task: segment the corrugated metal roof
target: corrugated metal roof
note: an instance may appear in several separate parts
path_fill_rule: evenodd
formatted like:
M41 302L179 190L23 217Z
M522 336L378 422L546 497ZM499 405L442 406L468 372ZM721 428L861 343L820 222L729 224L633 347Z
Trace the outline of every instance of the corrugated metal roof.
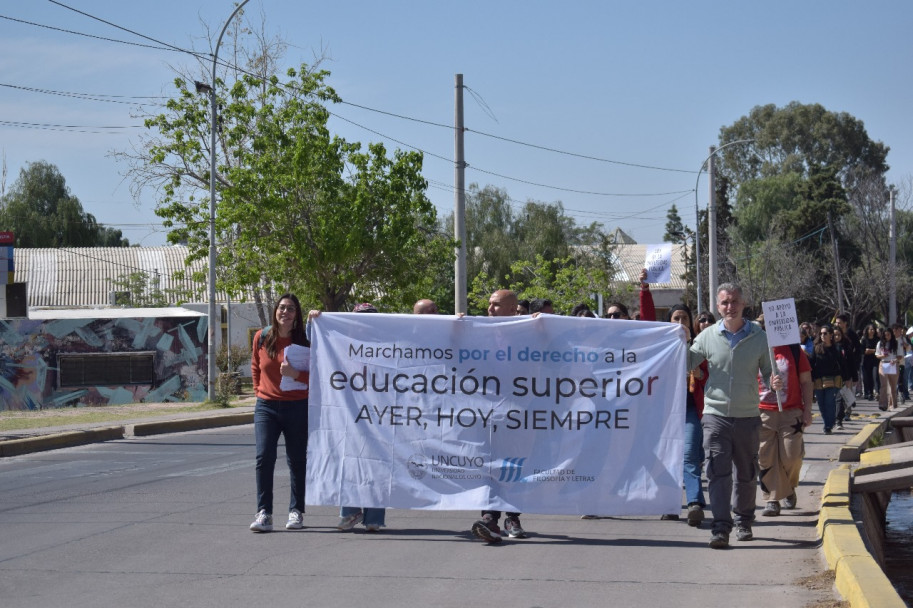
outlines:
M206 272L209 260L198 260L189 267L185 266L189 248L182 246L164 247L78 248L15 248L15 282L28 282L27 295L28 307L104 307L110 305L110 292L124 290L113 283L134 272L145 272L151 277L158 277L160 290L187 290L201 294L190 301L206 301L206 286L194 282L188 278L178 282L173 276L176 271L184 270L187 276L196 271ZM225 294L218 294L218 299L225 299Z
M188 301L195 302L208 302L206 286L187 279L178 281L172 277L177 270L184 270L188 277L194 272L207 272L209 260L197 260L188 268L184 262L189 253L188 248L183 246L163 247L81 248L15 248L15 281L28 283L27 295L29 307L58 307L62 308L105 307L110 306L110 292L123 290L112 283L138 270L158 277L162 291L183 289L198 292L199 296ZM631 283L637 282L645 261L647 244L618 244L614 249L620 268L615 281ZM684 290L687 284L679 277L686 271L682 256L683 245L672 245L671 283L655 286L659 289ZM217 301L225 301L227 295L221 292L217 294Z

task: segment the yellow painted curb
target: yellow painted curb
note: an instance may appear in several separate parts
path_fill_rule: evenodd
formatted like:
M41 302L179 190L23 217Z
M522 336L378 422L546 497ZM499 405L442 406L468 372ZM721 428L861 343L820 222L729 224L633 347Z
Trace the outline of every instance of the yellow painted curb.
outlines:
M885 419L880 422L873 423L869 423L841 447L838 460L841 462L858 462L863 454L866 450L873 436L883 431L888 419Z
M835 572L837 590L852 608L902 608L905 604L874 558L868 551L850 510L852 472L850 465L844 464L830 472L823 488L821 508L817 528L818 536L822 541L822 551L829 568Z
M835 570L836 578L836 586L843 598L849 602L852 608L906 608L905 604L883 572L871 556L847 556L839 561Z
M831 471L825 483L822 494L822 506L849 506L850 497L851 475L851 471L848 465L841 465L840 467Z
M872 558L865 545L848 508L842 507L836 508L830 507L831 511L828 515L828 521L823 528L822 541L822 549L827 563L830 569L836 570L841 560L851 556Z
M125 430L123 426L114 426L80 431L73 431L48 435L0 441L0 457L9 457L29 453L76 446L90 443L120 439L124 437Z
M855 530L855 522L851 513L848 505L839 505L835 506L822 506L820 510L818 523L816 528L817 532L817 537L823 541L825 538L825 534L828 529L837 526L847 524L852 524ZM829 566L833 569L834 563L828 560Z
M892 458L890 450L886 449L874 451L867 451L860 456L860 466L856 471L860 471L868 466L874 466L890 464Z

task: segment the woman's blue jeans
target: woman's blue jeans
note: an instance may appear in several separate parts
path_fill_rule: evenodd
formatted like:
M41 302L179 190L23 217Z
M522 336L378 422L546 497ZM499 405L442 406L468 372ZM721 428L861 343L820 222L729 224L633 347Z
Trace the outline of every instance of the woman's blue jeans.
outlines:
M684 472L684 485L687 504L698 503L702 508L706 505L702 489L701 475L704 456L702 426L696 408L689 406L686 408L685 431Z
M831 430L834 426L836 421L836 396L839 389L834 387L829 388L817 389L814 391L820 414L822 417L825 431Z
M296 509L303 513L305 509L305 487L307 460L308 418L308 399L289 401L274 401L257 398L254 415L254 427L256 446L256 478L258 511L265 510L268 514L273 514L273 481L279 437L284 435L286 456L290 476L290 496L289 511Z

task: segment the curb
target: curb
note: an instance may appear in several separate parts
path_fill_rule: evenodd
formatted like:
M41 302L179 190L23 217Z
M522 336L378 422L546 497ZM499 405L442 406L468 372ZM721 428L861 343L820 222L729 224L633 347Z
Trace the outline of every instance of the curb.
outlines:
M0 441L0 457L8 457L30 453L77 446L92 443L119 439L123 439L125 435L125 426L114 426L78 431L73 431L49 435L10 440Z
M823 488L820 513L817 530L828 567L835 572L837 590L852 608L904 608L906 605L865 545L850 509L852 478L853 472L849 463L831 471ZM848 442L857 455L857 460L873 434L882 429L886 421L868 425ZM843 461L844 450L840 449L840 460Z
M141 423L66 432L0 441L0 458L20 455L30 453L77 446L106 441L160 434L199 430L229 426L253 424L254 412L240 413Z
M253 411L247 413L233 414L194 418L134 424L126 426L126 436L147 436L157 434L191 431L228 426L243 425L253 423L254 417Z

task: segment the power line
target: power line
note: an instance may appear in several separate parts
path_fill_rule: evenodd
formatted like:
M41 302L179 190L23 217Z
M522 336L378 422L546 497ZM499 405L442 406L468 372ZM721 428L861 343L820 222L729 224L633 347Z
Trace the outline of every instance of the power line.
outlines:
M179 50L165 47L160 47L139 43L109 38L56 27L15 18L4 15L0 15L0 19L4 19L11 21L42 28L104 41L113 42L129 45L160 50Z
M61 7L102 23L109 26L134 35L141 38L155 43L164 47L160 50L169 50L196 55L196 53L170 44L145 35L125 27L116 24L72 7L56 0L47 0L50 2Z
M468 132L514 144L559 154L600 162L654 170L695 174L694 170L667 168L657 166L620 161L572 152L504 137L468 128L463 128ZM437 127L453 130L454 126L415 118L350 102L342 101L341 103L369 111L401 119Z
M170 98L163 96L136 96L82 93L53 90L22 86L5 83L0 83L0 87L15 89L25 91L93 101L112 103L128 104L132 105L138 102L130 101L123 101L126 99L150 99L165 100Z

